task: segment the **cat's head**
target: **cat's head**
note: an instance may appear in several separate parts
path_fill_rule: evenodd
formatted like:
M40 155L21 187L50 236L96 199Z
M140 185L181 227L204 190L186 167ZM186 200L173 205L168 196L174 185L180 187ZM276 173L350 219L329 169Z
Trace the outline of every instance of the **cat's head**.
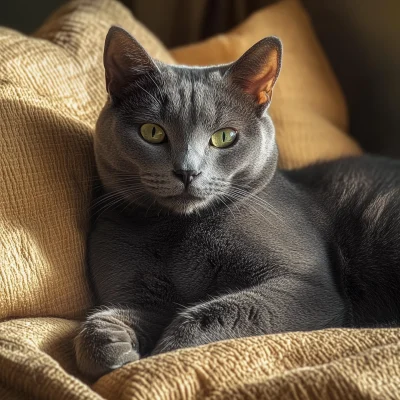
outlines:
M152 59L139 43L121 28L113 27L108 33L105 44L104 59L108 100L98 120L95 138L95 149L96 161L101 180L107 191L115 192L114 199L121 199L132 204L169 210L178 213L190 213L197 210L224 204L241 198L264 187L275 173L278 158L273 124L266 111L271 101L272 91L280 70L282 49L280 40L272 36L259 41L240 58L231 64L208 67L171 66Z

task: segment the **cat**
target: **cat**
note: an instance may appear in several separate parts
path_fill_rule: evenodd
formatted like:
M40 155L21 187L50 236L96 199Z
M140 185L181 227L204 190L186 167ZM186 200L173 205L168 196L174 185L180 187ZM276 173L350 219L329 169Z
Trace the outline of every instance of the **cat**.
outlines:
M94 217L89 235L87 252L89 276L99 308L89 314L75 340L78 368L89 377L96 378L127 363L146 356L227 339L291 331L304 331L336 327L398 326L400 319L400 200L400 161L364 156L320 163L294 171L284 171L277 168L278 154L273 123L267 112L281 65L282 45L277 37L265 38L254 45L241 57L231 64L208 67L171 66L152 59L140 44L122 28L112 27L106 38L104 54L108 100L98 120L94 142L95 156L103 194L98 201L102 208Z

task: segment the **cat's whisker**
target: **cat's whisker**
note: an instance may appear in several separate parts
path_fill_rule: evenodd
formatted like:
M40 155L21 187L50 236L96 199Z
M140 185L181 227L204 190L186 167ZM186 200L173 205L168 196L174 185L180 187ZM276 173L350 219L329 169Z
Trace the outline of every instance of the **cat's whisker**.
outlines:
M160 87L157 83L153 78L151 75L151 73L147 73L146 76L150 78L154 84L157 89L160 96L162 99L162 93ZM159 69L158 66L156 66L159 72L161 71Z
M143 194L136 198L129 201L125 207L121 210L121 214L128 208L129 208L135 203L136 203L136 207L135 207L130 211L133 211L139 207L139 200L146 196L146 193L143 193Z
M251 198L251 199L261 207L264 207L264 209L268 210L271 214L283 224L286 224L286 221L280 217L276 209L269 203L264 200L259 198L258 196L255 196Z
M253 204L253 206L258 206L265 210L269 212L271 212L271 210L266 206L257 202L255 199L241 192L233 192L232 194L237 200L241 201L245 199L249 204Z
M161 107L162 107L162 103L153 95L145 89L138 83L136 83L136 87L137 86L145 92L151 97L152 97L157 104Z
M220 196L219 198L221 201L228 209L232 215L235 220L235 216L234 214L229 206L223 199L224 196Z
M270 212L272 214L281 222L285 224L285 220L280 217L278 211L269 203L265 200L259 197L257 194L249 192L237 185L232 184L231 187L235 190L239 192L241 192L246 196L248 196L249 200L253 200L253 203L257 203L260 207L264 206L264 208Z
M106 207L102 208L102 210L98 215L95 221L96 223L98 220L104 212L119 204L123 202L125 200L122 198L120 198L111 203L106 205Z
M124 194L136 189L141 188L141 186L139 185L132 185L125 187L117 191L112 192L99 196L93 203L91 207L92 208L94 208L105 202L106 202L116 197L119 197Z
M108 205L116 200L127 201L127 199L123 195L127 193L131 194L135 190L139 188L137 187L129 186L131 187L126 187L121 190L104 195L93 204L90 209L93 210L97 207L101 206L101 208L96 211L98 213L107 208Z
M258 214L266 221L269 223L271 223L271 221L259 210L254 206L254 201L252 204L252 199L247 198L246 200L250 201L249 202L248 206L254 211ZM245 197L246 198L242 193L229 193L224 195L234 200L242 201ZM270 213L272 212L268 209L264 209L267 211ZM256 203L255 205L261 206L260 205Z
M105 199L103 199L92 206L93 209L98 208L96 211L97 212L101 211L102 209L117 199L121 199L124 197L119 193L113 193L113 194L109 196Z
M261 218L265 220L267 223L272 224L271 220L268 219L261 211L256 208L256 206L249 204L248 203L248 207L260 216L261 216Z
M97 218L96 221L103 213L109 209L118 205L122 203L128 201L122 196L120 196L120 197L112 200L111 203L107 204L101 208L98 212L100 213ZM129 203L133 203L138 200L137 199L136 197L126 204L129 206ZM139 192L135 194L140 194L140 192ZM125 206L124 210L126 208Z
M236 202L233 201L232 204L233 205L235 206L237 211L238 211L239 214L240 212L240 210ZM226 195L224 194L221 196L226 197Z
M147 215L151 207L156 203L156 199L154 199L154 200L149 206L146 211L145 216L146 218L147 216Z

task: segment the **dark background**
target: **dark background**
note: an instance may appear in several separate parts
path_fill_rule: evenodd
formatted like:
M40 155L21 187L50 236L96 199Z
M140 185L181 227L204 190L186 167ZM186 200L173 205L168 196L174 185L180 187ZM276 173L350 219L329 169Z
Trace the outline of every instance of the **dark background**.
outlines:
M350 122L350 132L360 142L364 149L370 152L400 157L400 0L302 0L309 12L318 36L328 56L343 89L349 106ZM136 17L143 22L169 47L186 44L229 29L237 24L253 11L275 0L122 0L133 12ZM29 34L37 28L51 12L58 8L65 1L61 0L2 0L0 4L0 25L5 25Z

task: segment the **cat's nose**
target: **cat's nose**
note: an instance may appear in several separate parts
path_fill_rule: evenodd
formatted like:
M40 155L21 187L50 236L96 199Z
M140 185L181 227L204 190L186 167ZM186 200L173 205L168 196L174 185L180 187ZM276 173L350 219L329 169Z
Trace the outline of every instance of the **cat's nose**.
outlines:
M177 178L181 180L184 184L186 188L187 188L194 178L200 174L200 172L192 170L174 170L173 172Z

